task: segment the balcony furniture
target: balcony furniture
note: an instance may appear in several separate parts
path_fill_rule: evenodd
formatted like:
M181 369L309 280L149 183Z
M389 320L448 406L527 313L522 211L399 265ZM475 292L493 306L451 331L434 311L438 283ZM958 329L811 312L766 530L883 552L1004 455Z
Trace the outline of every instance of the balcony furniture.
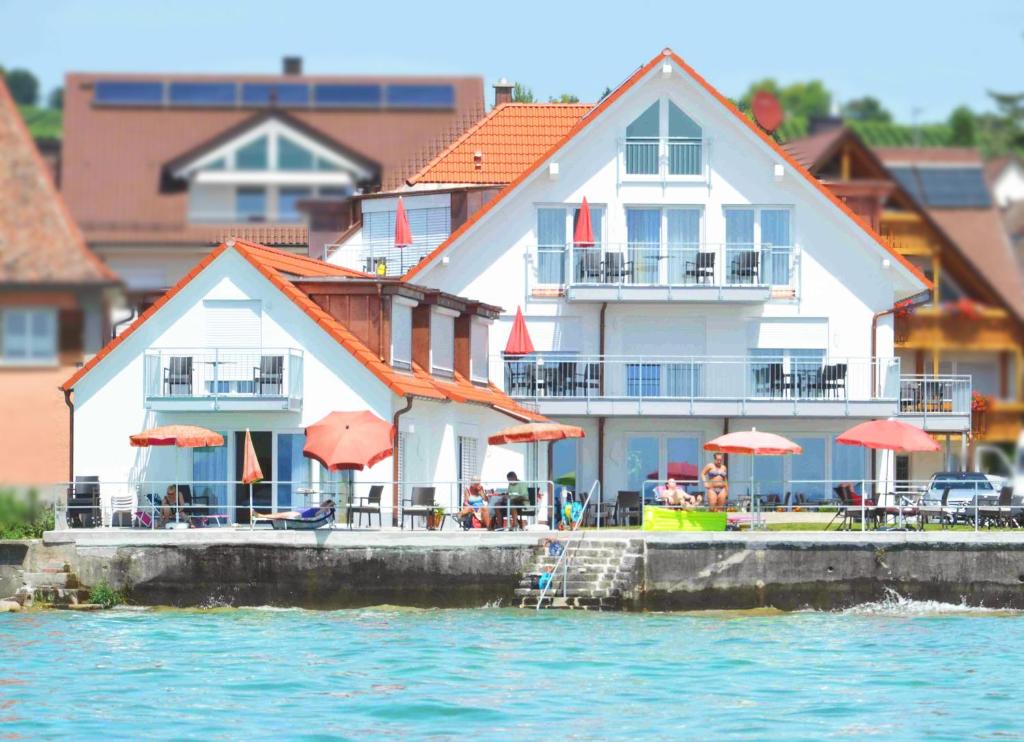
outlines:
M937 519L942 529L949 528L953 526L955 518L953 513L948 507L948 499L951 488L944 488L938 505L921 504L917 510L919 530L923 530L930 519Z
M364 269L366 273L378 276L385 276L387 272L387 259L383 257L366 257L364 261Z
M100 508L100 488L98 476L90 475L88 476L77 476L68 494L67 523L72 528L90 528L98 526L102 523Z
M1004 527L1017 525L1013 518L1011 504L1013 493L1013 486L1002 488L995 504L978 507L978 517L981 525L985 525L990 528L994 526Z
M604 267L604 279L606 283L625 283L631 274L632 266L631 261L627 261L624 254L620 252L606 252Z
M506 387L512 396L532 396L535 392L535 364L519 361L509 361L506 365Z
M600 364L596 363L575 363L573 381L572 396L579 397L585 397L598 396L600 393Z
M828 396L836 398L845 398L847 390L847 363L827 364L824 369L823 380L824 393Z
M619 490L612 511L612 522L616 525L632 525L634 520L639 526L642 516L642 497L640 491L623 491Z
M267 394L279 397L282 393L284 373L284 355L265 355L261 357L259 366L253 368L253 379L254 393L258 396L263 396Z
M193 380L193 358L189 356L169 356L168 361L168 366L164 368L163 377L164 396L191 396Z
M134 525L136 516L137 506L137 499L135 491L125 494L112 495L110 505L110 520L109 525L112 527L130 527Z
M418 486L412 488L410 499L403 501L402 512L402 528L404 529L405 518L410 518L411 531L415 529L415 517L422 517L426 519L435 509L435 486ZM443 519L440 525L443 529Z
M837 486L833 489L840 504L837 508L836 513L826 526L825 531L838 519L840 524L837 530L852 530L855 523L859 527L862 521L868 527L873 527L877 525L878 513L873 501L862 498L860 504L853 501L841 487Z
M776 398L780 398L785 397L787 392L791 390L793 385L791 375L786 373L785 374L783 362L767 363L769 396Z
M600 249L596 247L588 247L584 248L577 248L576 253L579 257L578 268L578 280L582 283L600 283L602 274L602 262Z
M711 252L697 252L694 261L686 261L684 275L684 279L693 279L683 281L686 283L695 283L708 284L713 282L715 269L715 253Z
M757 252L752 250L737 251L733 256L730 268L730 283L737 284L756 284L758 281L759 267L759 256Z
M347 520L349 529L351 529L353 524L353 515L358 515L360 527L364 514L367 518L367 524L372 527L372 514L378 515L378 526L382 528L381 511L381 500L384 487L381 485L371 485L368 496L354 498L354 503L349 504L347 510Z

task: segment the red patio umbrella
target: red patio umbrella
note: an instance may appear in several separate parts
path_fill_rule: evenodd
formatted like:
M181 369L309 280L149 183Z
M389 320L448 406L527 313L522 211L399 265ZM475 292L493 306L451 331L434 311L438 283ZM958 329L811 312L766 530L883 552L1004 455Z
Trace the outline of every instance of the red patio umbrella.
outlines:
M584 196L579 212L574 230L573 241L575 247L592 247L595 243L590 208L586 198Z
M754 458L758 455L779 455L800 454L804 451L801 446L781 436L752 429L748 431L738 431L720 436L710 441L704 445L704 449L712 452L750 455ZM756 503L756 491L753 473L754 467L754 461L752 457L751 468L751 503Z
M303 450L304 455L317 461L329 470L360 470L371 466L392 455L395 435L394 426L368 411L334 412L306 428L306 444Z
M398 201L395 224L395 233L394 246L400 249L413 244L412 235L402 197L400 196ZM404 254L403 252L400 261L400 267L403 274L404 272Z
M220 434L200 426L186 425L167 425L150 429L130 436L130 446L135 447L168 446L175 446L174 476L177 480L178 458L178 449L214 446L224 446L224 437ZM174 508L176 522L179 515L178 509ZM175 491L177 496L177 484L175 484Z
M849 429L836 438L837 443L848 445L856 445L874 449L894 451L900 453L940 451L940 444L920 428L898 420L884 419L861 423Z
M521 307L517 307L517 311L512 328L505 350L505 355L516 356L526 355L534 352L534 347L531 339L529 335Z
M581 428L574 426L555 423L525 423L504 429L488 437L488 444L495 445L549 441L573 438L585 438L585 431Z
M685 481L695 480L698 476L698 467L694 464L687 462L668 462L666 474L667 478ZM646 479L653 480L657 480L659 476L659 471L653 471L647 475Z

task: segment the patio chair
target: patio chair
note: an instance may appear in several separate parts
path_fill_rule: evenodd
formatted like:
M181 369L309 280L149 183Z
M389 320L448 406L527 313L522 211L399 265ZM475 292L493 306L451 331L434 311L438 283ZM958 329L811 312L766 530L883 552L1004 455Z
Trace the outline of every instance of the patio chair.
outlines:
M368 526L372 526L372 514L378 515L378 526L382 528L381 511L381 500L384 487L381 485L372 485L369 490L368 496L354 498L354 503L349 504L347 510L347 518L349 530L352 528L353 520L353 515L359 515L359 525L361 526L363 516L366 515Z
M1012 507L1013 487L1003 487L1000 491L997 502L993 505L989 504L978 508L978 515L980 524L988 527L1016 525L1012 517Z
M640 491L623 491L619 490L612 511L612 522L616 525L631 525L634 519L639 526L642 516L642 499Z
M581 363L579 362L575 364L575 372L573 382L573 396L582 397L597 396L600 389L600 363Z
M258 397L268 393L272 396L280 396L282 392L284 367L284 357L280 355L263 355L259 366L253 368L254 391Z
M135 491L129 493L112 495L110 501L110 519L108 525L112 527L131 527L136 523L137 499Z
M877 517L876 508L873 501L862 498L860 503L854 502L841 487L837 486L833 490L840 503L835 514L825 528L826 531L837 519L841 520L838 530L853 530L854 524L860 526L862 519L867 527L873 527L877 525Z
M404 522L407 517L411 519L411 530L415 529L415 517L427 518L436 507L435 502L435 486L418 486L412 488L411 498L403 502L402 511L402 528L404 529Z
M578 271L578 280L582 283L600 283L602 274L602 262L600 248L581 248L576 251L579 256Z
M839 398L845 398L847 386L846 384L848 364L844 363L836 363L825 366L823 374L823 384L825 395Z
M625 255L620 252L608 252L605 257L604 270L604 279L606 283L625 283L629 279L631 272L632 262L625 259Z
M102 521L100 506L100 490L99 477L94 475L76 476L75 480L68 493L66 520L70 528L91 528L100 525Z
M950 489L944 488L938 505L921 504L918 509L918 524L920 530L924 530L930 519L938 519L941 528L952 527L954 519L953 514L947 506Z
M171 356L168 360L168 365L163 371L164 396L191 396L193 383L193 358L189 356Z
M733 257L730 268L731 283L738 284L756 284L758 281L759 269L759 256L757 252L752 250L738 251Z
M685 280L685 283L698 283L705 284L713 282L715 267L715 253L711 252L696 252L694 261L685 261L684 279L693 279L691 280Z
M767 364L768 374L768 381L770 396L777 398L785 397L787 391L792 388L792 383L790 375L785 373L783 362L781 362Z
M526 363L517 361L513 361L506 364L507 389L511 396L522 395L529 395L533 394L533 365Z
M510 507L512 522L522 525L524 518L535 518L537 513L537 499L538 487L527 487L527 502L519 504L511 504Z

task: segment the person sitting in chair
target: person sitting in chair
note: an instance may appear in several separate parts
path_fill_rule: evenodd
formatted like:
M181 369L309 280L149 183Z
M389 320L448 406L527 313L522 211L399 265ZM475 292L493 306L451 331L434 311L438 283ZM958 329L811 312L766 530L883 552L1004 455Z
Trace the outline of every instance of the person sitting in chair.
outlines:
M490 526L490 515L486 503L486 493L478 477L473 477L469 486L464 493L463 506L458 515L459 522L468 530L473 527L473 518L486 529Z
M184 491L176 485L169 485L165 495L162 499L160 505L160 517L158 521L158 527L162 528L170 522L177 521L187 523L188 519L184 509L187 504L184 495Z
M682 507L686 508L695 507L699 502L699 498L686 492L683 488L679 487L675 479L671 478L667 480L665 487L661 488L657 496L659 500L663 501L667 506Z
M303 519L317 519L326 515L335 509L335 504L333 500L329 499L322 502L319 506L311 507L298 511L286 511L275 513L259 513L251 509L251 516L253 520L280 520Z

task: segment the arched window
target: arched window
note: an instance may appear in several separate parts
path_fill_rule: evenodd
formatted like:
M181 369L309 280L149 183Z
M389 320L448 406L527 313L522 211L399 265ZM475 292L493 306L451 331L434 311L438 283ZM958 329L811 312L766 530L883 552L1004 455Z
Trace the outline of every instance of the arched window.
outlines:
M625 173L632 175L656 175L661 172L660 163L665 161L668 175L675 176L700 175L703 171L702 128L673 102L663 99L651 105L626 128Z

